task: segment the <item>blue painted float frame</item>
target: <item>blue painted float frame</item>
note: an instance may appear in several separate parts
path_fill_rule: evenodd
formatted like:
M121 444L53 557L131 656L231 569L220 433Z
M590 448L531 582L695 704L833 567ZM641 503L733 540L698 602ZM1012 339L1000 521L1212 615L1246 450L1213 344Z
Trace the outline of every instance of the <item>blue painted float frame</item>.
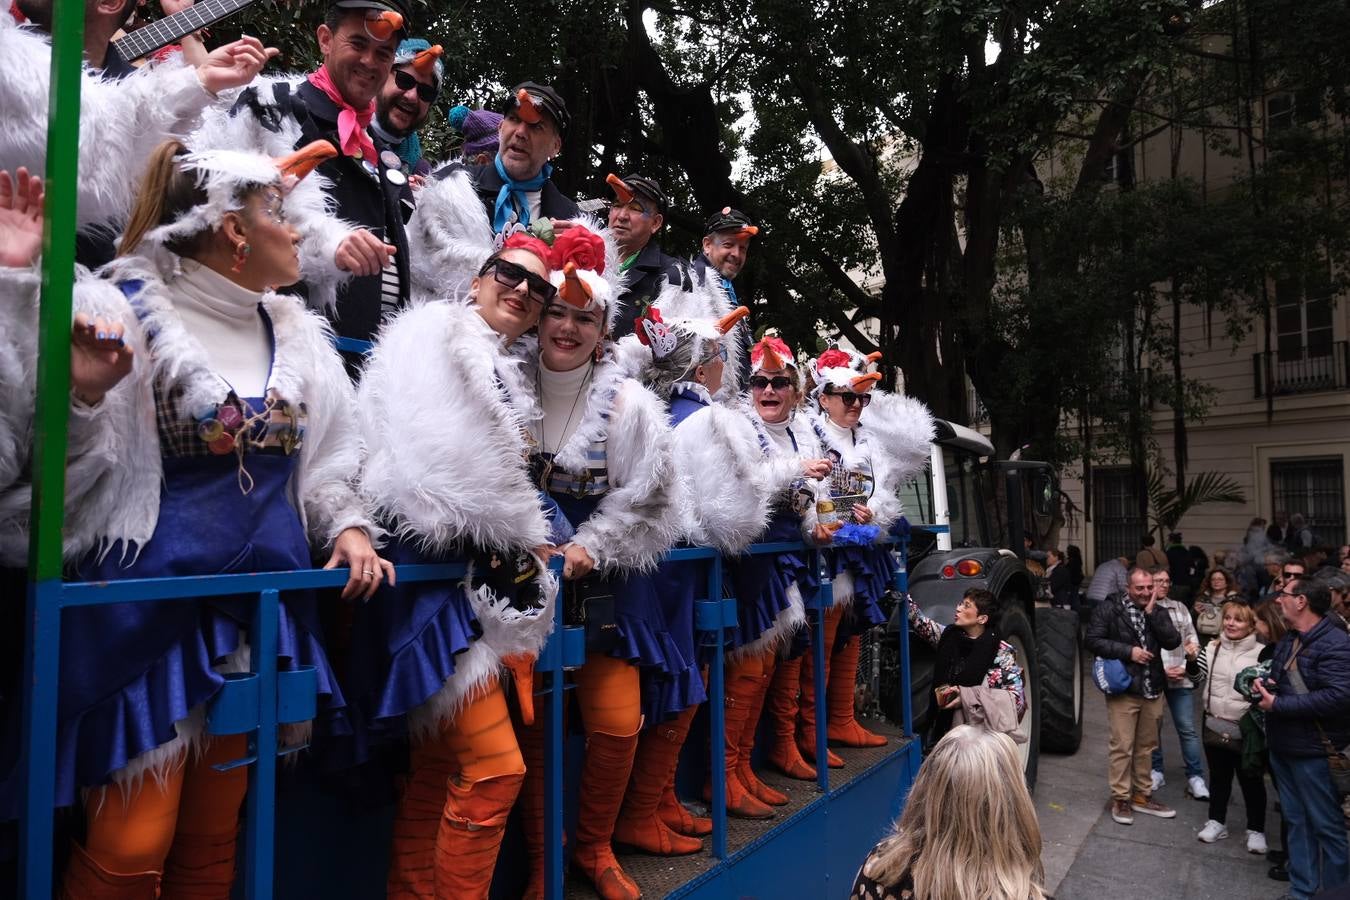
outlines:
M239 762L253 767L248 786L242 875L248 900L265 900L273 896L277 738L278 730L276 648L279 599L283 591L340 587L348 580L346 572L325 570L99 582L65 582L62 577L66 434L69 406L69 325L72 310L84 4L76 0L55 0L46 170L48 182L40 313L29 576L26 597L20 772L24 783L20 827L20 897L52 897L56 738L61 616L63 609L112 603L199 599L224 595L257 594L250 635L257 686L257 723L250 736L248 758ZM728 855L724 760L724 654L712 653L709 690L714 866L675 891L675 896L701 898L758 893L783 880L782 851L794 848L807 865L814 861L829 887L813 896L846 896L853 866L900 807L921 759L917 740L913 740L909 685L909 647L901 616L901 687L905 743L872 770L831 792L827 766L819 766L819 798L736 853ZM563 732L564 670L585 660L579 630L562 628L562 603L556 603L554 631L537 667L546 675L546 897L551 900L563 898ZM722 600L722 558L706 547L671 550L671 560L710 560L706 599L699 603L696 619L703 638L717 646L736 622L734 602ZM816 697L824 698L824 612L832 602L830 580L823 577L817 597L807 598L815 659ZM463 564L400 566L397 577L402 581L459 580L465 572ZM824 574L824 553L797 543L754 544L747 553L804 552ZM902 565L894 585L903 595L907 588L904 537L895 542ZM816 715L817 759L825 758L827 717ZM366 342L338 339L339 350L358 353L368 350ZM886 816L881 816L876 797L886 800ZM858 816L859 799L873 812ZM890 783L890 791L866 790Z

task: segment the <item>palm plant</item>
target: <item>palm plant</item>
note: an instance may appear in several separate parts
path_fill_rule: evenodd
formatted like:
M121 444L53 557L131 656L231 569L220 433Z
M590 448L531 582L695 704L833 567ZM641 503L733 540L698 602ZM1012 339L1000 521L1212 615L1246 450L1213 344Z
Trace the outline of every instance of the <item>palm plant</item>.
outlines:
M1169 487L1166 474L1159 468L1150 469L1148 480L1148 492L1150 504L1150 527L1156 531L1161 542L1169 532L1176 530L1181 520L1194 508L1209 503L1245 503L1245 496L1239 484L1230 476L1220 472L1208 471L1197 473L1187 481L1184 490L1178 493L1175 487Z

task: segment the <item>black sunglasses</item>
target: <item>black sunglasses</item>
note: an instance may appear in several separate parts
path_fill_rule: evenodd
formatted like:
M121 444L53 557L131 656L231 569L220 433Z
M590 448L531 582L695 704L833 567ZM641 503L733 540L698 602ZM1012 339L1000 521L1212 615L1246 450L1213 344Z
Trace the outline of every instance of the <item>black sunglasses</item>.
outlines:
M757 375L750 378L749 383L752 389L761 390L765 389L770 386L776 391L784 391L795 385L794 381L790 378L786 376L775 376L771 378L763 376Z
M492 271L495 283L507 288L516 288L523 281L527 283L527 293L530 299L543 305L547 305L557 296L558 289L545 278L529 271L522 266L499 258L491 260L483 266L479 273L480 278Z
M847 408L856 404L865 407L869 405L872 398L870 393L857 393L849 391L836 393L832 392L826 392L826 396L836 397L840 399Z
M427 103L433 102L439 94L439 88L433 85L420 82L411 74L402 70L395 70L393 74L396 86L400 92L405 92L415 87L420 100Z

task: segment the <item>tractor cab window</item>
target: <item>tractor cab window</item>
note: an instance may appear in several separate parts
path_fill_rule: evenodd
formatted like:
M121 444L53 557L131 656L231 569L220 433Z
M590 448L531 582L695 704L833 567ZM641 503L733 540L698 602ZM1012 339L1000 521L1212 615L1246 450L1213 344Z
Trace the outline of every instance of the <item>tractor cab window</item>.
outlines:
M988 542L983 538L983 507L981 487L981 472L976 457L967 453L952 452L948 454L945 461L945 468L952 547L975 547L988 546Z

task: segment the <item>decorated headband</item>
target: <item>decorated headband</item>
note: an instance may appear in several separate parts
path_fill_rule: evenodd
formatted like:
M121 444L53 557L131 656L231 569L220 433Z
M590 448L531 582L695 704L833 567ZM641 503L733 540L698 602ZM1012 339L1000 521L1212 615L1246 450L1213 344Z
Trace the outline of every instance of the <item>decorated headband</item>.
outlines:
M645 311L637 318L635 331L639 342L651 349L654 360L664 359L676 350L682 341L717 341L724 337L739 321L749 315L749 309L741 305L720 319L698 318L677 318L665 323L659 309L653 306Z
M145 235L145 242L162 245L217 228L226 214L240 209L240 195L253 188L275 185L285 194L324 161L337 156L338 150L330 141L314 141L283 157L275 158L249 152L230 150L215 150L187 153L175 160L179 165L195 173L197 184L206 194L207 201L190 209L176 220L153 229Z
M864 367L868 358L835 347L825 351L811 364L816 376L816 383L813 393L818 398L827 387L861 393L871 390L882 377L880 373L859 374L858 360L862 360Z

